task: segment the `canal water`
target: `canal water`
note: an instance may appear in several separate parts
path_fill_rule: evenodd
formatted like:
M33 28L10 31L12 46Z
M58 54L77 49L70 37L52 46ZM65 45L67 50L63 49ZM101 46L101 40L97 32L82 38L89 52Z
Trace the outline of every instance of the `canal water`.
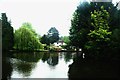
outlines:
M20 53L13 53L8 56L4 59L3 60L3 70L4 70L3 74L4 78L6 76L8 78L68 78L68 75L69 65L73 63L73 57L74 59L76 55L75 54L77 53L61 52L50 52L52 53L44 52L40 52L26 53L22 53L18 52ZM7 72L8 74L8 75L6 74Z

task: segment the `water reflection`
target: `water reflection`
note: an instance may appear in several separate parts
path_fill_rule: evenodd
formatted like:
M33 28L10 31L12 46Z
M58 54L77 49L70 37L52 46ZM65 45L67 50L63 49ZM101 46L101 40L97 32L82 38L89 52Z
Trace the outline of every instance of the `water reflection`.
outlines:
M9 58L5 56L3 56L2 59L2 79L5 80L6 80L11 78L12 70L13 72L11 61L10 63L10 58Z
M10 77L15 78L67 78L67 74L69 67L67 66L73 62L72 59L74 58L75 54L76 53L68 53L64 52L60 53L54 52L56 53L52 53L44 52L46 53L40 52L36 52L32 53L13 53L9 56L10 58L9 63L10 61L9 65L11 65L11 69L8 70L11 70L11 73L9 73L13 75L9 75Z
M13 54L13 58L15 58L19 59L23 61L32 62L38 62L40 58L41 59L43 57L43 53L33 52L35 53L15 53Z
M74 56L70 53L64 53L64 58L65 62L69 62L73 57Z
M47 59L47 63L51 66L53 66L57 65L59 60L58 59L58 53L54 53L50 54L50 56L48 60Z
M48 53L44 53L43 57L42 58L43 63L44 62L48 60L50 56L50 54Z
M31 72L34 67L35 69L35 64L37 64L32 62L20 61L15 59L14 58L12 62L14 62L13 68L14 66L14 71L16 71L20 73L18 74L22 74L23 77L26 77L31 75Z

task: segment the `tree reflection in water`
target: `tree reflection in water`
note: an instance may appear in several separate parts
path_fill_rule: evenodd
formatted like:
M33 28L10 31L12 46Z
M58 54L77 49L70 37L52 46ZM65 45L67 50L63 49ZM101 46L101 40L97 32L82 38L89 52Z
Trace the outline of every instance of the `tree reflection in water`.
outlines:
M43 57L43 53L39 53L35 52L33 53L14 53L12 57L13 57L12 62L13 62L13 66L15 70L16 71L20 73L18 74L22 74L23 77L27 77L30 76L31 72L35 67L36 66L36 62L37 62ZM15 59L14 60L14 58L15 58Z
M3 58L3 64L4 62L3 67L4 67L3 69L4 73L3 71L3 76L6 80L7 76L9 78L13 77L11 78L27 78L31 77L36 76L36 73L41 73L43 75L47 77L54 75L58 76L62 77L60 76L64 76L66 77L69 62L69 60L71 64L71 58L72 60L74 55L73 53L59 52L61 53L55 52L37 52L29 53L31 52L27 53L26 52L24 53L19 52L15 53L17 52L13 53L13 51L8 57L9 60L8 60L5 58ZM44 68L46 69L45 74L43 74L40 72L38 72L44 69ZM59 74L56 73L63 73L61 74L57 75ZM54 72L51 72L51 68L52 70ZM39 74L38 75L37 77L39 77ZM61 68L64 67L64 69ZM67 70L64 70L65 69ZM50 74L51 73L53 74Z
M25 77L30 76L32 69L36 68L35 67L35 63L31 62L20 61L16 61L18 62L14 63L14 69L20 73L20 75L21 73L23 77Z
M48 60L47 59L47 63L51 66L56 66L57 65L59 60L58 53L50 53L50 56Z
M23 61L32 62L37 62L42 58L44 53L35 52L31 53L30 52L28 53L17 53L13 54L13 57L19 59Z
M66 63L70 61L73 57L73 55L72 54L68 52L69 53L64 53L64 59Z
M12 78L11 77L11 75L13 70L12 65L9 58L5 56L3 56L2 59L2 79L5 80Z
M44 53L42 59L43 62L47 61L49 59L50 55L49 53Z

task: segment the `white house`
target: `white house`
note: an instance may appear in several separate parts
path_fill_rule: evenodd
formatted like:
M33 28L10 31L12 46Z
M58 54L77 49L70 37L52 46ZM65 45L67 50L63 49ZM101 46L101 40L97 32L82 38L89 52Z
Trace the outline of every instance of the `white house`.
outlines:
M55 41L54 45L60 47L58 46L66 45L66 42L65 44L63 40L60 40L56 42Z

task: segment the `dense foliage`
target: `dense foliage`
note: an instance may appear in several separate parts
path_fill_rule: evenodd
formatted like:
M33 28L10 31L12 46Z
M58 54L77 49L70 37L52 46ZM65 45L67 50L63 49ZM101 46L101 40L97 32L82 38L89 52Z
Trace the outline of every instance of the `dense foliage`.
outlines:
M7 51L13 49L14 41L13 26L12 28L10 21L9 23L6 15L6 13L2 13L2 49L3 51Z
M47 35L43 35L41 39L41 43L49 45L55 43L53 42L57 42L59 39L59 34L58 30L54 27L51 27L48 32Z
M48 35L50 43L53 44L53 43L58 41L59 39L59 34L58 30L54 27L51 27L48 32Z
M39 38L38 38L36 33L35 32L32 28L31 24L27 23L24 23L19 29L15 31L15 44L14 48L20 50L36 50L43 49L43 47L39 40Z
M89 31L90 23L90 4L86 2L82 3L84 4L80 4L80 6L78 6L76 11L74 12L73 17L71 21L70 36L70 44L75 47L78 48L83 48L85 44L87 41L87 37L86 37Z
M106 10L105 11L103 6L101 6L101 11L98 11L94 10L93 14L91 11L91 25L93 26L93 30L90 30L90 34L89 32L88 35L89 40L87 44L84 46L88 49L90 49L90 48L98 50L98 49L102 49L102 50L106 47L108 47L108 43L110 40L110 38L111 32L109 32L109 28L108 24L109 14Z
M118 52L120 48L120 43L119 45L120 37L119 39L120 33L119 35L120 27L120 10L118 10L117 5L119 4L114 5L110 2L92 2L90 3L86 2L82 2L77 8L73 15L73 17L71 21L70 36L70 40L71 46L73 46L77 48L81 48L84 50L82 51L87 51L91 50L93 53L94 49L96 51L103 51L101 52L108 51L113 51L118 53Z
M59 38L65 42L63 43L69 44L70 40L69 41L69 36L62 36Z
M44 34L41 39L40 41L43 45L44 44L50 45L49 37L48 36Z

